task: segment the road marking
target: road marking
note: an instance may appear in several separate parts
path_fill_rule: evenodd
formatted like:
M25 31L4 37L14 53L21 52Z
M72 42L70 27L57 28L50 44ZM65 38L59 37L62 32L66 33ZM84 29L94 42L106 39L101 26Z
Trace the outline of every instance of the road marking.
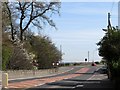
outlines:
M34 85L35 87L40 86L46 84L44 83L40 84Z
M86 80L92 80L94 76L95 78L95 75L94 75L91 76L91 77Z
M83 87L85 85L78 85L75 87Z
M50 89L54 88L58 88L67 89L74 89L76 87L70 86L59 86L58 85L54 86L47 87L45 88L50 88Z
M48 77L43 79L39 79L29 80L19 82L13 83L9 83L8 88L12 88L10 87L15 88L29 88L27 87L31 88L30 87L40 86L46 83L49 83L62 80L66 78L67 79L75 77L82 75L83 74L70 74L68 75L61 76L53 77L48 78L50 77ZM82 73L80 72L84 73L88 71L90 69L88 68L83 68L77 71L78 72L79 72Z

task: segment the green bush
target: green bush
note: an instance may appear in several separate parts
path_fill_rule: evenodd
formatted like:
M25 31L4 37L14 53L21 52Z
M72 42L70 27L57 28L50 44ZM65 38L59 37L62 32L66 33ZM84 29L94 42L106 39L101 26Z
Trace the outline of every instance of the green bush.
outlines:
M112 61L112 65L111 69L112 75L113 78L118 77L120 77L120 60L116 61L118 62Z
M8 46L7 45L3 45L2 48L2 70L6 70L7 66L8 62L9 64L9 60L10 58L12 53L12 49Z

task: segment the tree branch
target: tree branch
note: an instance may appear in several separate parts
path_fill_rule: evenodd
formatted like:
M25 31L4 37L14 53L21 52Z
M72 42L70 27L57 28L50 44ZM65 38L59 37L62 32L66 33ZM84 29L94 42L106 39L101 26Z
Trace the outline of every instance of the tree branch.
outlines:
M21 3L19 2L21 12L20 23L20 28L21 32L24 32L22 26L23 21L25 17L24 14L24 9L22 7Z
M33 15L31 19L30 17L30 19L26 26L23 30L24 32L26 30L32 21L33 20L38 17L43 15L43 14L47 12L45 11L48 11L50 9L51 5L52 4L50 4L47 9L46 9L41 13L33 17ZM32 7L33 9L33 5L32 3ZM31 12L33 12L32 10Z
M8 11L9 15L8 13L10 22L11 27L11 31L12 35L11 33L12 39L13 41L14 39L14 28L12 23L11 12L7 2L5 2L6 8L7 6Z
M33 18L32 13L33 15L33 1L31 4L31 10L30 19L27 24L26 26L23 30L23 32L27 29L31 22L32 22Z

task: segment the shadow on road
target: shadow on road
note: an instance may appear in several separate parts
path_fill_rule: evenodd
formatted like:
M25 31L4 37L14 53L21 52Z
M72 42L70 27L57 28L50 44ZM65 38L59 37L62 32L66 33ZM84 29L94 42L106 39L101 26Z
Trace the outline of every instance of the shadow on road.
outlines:
M91 70L86 73L73 73L76 74L82 74L82 76L79 76L74 78L61 80L62 81L50 82L52 83L47 83L41 86L37 86L27 89L23 88L19 89L21 88L17 89L16 88L14 89L11 88L7 89L1 89L4 90L115 90L113 86L113 84L109 79L105 78L102 78L108 76L105 74L101 74L98 69L98 72L94 71L93 73L93 69L91 73ZM92 76L94 76L95 74L95 77L90 79L88 79ZM99 79L100 78L102 79Z
M46 87L47 86L33 88L27 89L25 90L115 90L113 86L113 83L107 79L101 80L85 80L72 79L68 79L64 80L55 82L45 84L48 86Z

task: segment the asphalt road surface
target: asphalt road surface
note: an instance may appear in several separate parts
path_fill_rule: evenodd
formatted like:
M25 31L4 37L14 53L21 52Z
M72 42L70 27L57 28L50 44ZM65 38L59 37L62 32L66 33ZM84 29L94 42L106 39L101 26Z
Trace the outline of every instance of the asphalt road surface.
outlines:
M101 67L99 66L92 66L80 67L79 66L75 67L70 71L60 74L52 76L45 77L39 78L28 80L13 81L9 82L9 86L8 86L7 90L114 90L113 86L112 88L112 84L109 80L105 80L99 79L98 81L95 77L95 79L92 79L90 78L96 75L97 77L96 70Z

